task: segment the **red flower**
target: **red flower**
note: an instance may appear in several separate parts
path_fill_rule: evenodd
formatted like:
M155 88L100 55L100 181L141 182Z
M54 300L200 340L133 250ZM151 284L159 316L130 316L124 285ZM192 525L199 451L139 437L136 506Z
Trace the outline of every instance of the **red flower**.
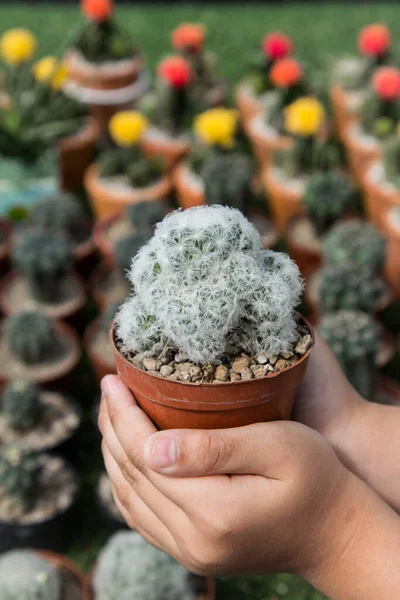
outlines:
M400 97L400 69L392 67L382 67L376 71L372 79L372 86L377 95L384 100L394 100Z
M165 80L171 85L177 88L183 88L188 84L192 77L192 71L190 65L184 58L177 56L171 56L166 58L159 64L157 72L159 76Z
M185 51L195 53L199 52L202 48L204 44L206 34L205 29L201 24L184 23L178 26L171 34L171 42L174 48L177 50Z
M391 47L391 34L389 30L386 26L378 24L372 24L362 29L359 35L358 42L358 49L363 55L372 56L383 56Z
M113 4L112 0L81 0L81 10L83 13L89 20L97 22L101 22L105 21L109 19L112 13L113 8Z
M279 32L273 32L265 36L262 42L262 51L269 59L274 60L285 57L293 51L293 43L289 37Z
M286 58L280 59L275 62L270 71L270 81L277 87L289 87L294 85L303 77L303 71L301 66L295 58L288 57Z

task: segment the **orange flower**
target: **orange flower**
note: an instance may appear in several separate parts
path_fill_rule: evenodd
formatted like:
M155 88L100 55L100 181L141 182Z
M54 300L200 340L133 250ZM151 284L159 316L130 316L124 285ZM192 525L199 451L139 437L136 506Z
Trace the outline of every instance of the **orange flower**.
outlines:
M101 22L105 21L109 19L112 13L113 8L113 4L112 0L81 0L81 9L83 13L89 20L97 22Z
M372 79L372 86L377 95L384 100L394 100L400 97L400 69L392 67L382 67L376 71Z
M277 87L289 87L294 85L303 77L303 71L301 66L298 61L290 57L280 59L275 62L270 71L270 81Z
M358 49L363 55L372 56L381 56L390 50L392 41L391 40L391 34L389 30L385 25L377 24L372 24L362 29L359 35L358 42Z
M204 44L206 33L205 28L202 24L188 23L183 23L174 30L171 35L171 43L176 50L185 51L193 53L199 52L202 48Z
M183 58L179 56L170 56L166 58L159 64L157 72L159 76L165 80L172 86L178 88L184 88L192 78L192 71L188 62Z
M269 59L274 60L285 57L293 51L293 43L289 37L279 32L273 32L265 36L262 42L262 51Z

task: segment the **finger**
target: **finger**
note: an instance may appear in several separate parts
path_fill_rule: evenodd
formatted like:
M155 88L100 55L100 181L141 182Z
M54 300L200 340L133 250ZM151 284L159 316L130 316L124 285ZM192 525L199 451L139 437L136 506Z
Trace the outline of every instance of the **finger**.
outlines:
M260 475L273 479L284 478L292 460L296 455L296 445L301 445L303 437L298 433L302 426L291 422L274 422L257 424L244 427L221 430L176 430L157 432L147 439L144 446L144 457L148 467L158 473L176 477L199 477L226 474L239 474Z

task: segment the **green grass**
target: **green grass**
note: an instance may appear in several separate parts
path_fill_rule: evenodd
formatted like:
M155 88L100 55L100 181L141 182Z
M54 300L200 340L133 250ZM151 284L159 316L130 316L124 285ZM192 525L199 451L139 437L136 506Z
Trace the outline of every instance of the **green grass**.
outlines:
M269 30L282 30L294 39L299 57L323 75L330 59L343 53L355 51L357 31L364 25L376 21L392 24L400 21L400 5L384 2L373 4L298 4L286 6L248 5L239 6L193 4L189 6L121 6L118 10L118 18L132 33L148 60L149 66L154 67L159 57L170 50L168 36L172 28L181 21L199 20L208 26L208 45L218 54L220 70L232 84L238 81L246 71L251 55L265 32ZM85 570L90 567L106 537L106 533L93 507L94 499L93 488L100 462L99 440L89 419L82 435L80 451L83 474L83 493L77 524L78 533L69 553ZM37 6L17 4L12 6L0 5L0 33L11 27L28 27L39 37L39 54L55 53L79 25L79 15L76 7L45 4ZM321 600L322 596L310 588L305 582L289 575L218 581L218 600L277 600ZM96 393L93 383L83 388L81 383L79 395L86 406L91 403ZM400 41L395 39L395 44L400 48Z

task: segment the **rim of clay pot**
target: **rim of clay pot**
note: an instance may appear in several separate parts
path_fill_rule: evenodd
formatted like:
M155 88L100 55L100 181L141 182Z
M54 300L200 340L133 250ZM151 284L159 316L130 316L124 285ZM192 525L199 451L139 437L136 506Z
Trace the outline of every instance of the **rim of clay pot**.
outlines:
M386 230L388 236L390 237L400 239L400 203L398 206L394 206L389 209L384 217L385 230ZM394 222L394 214L395 212L399 214L399 224L396 226Z
M82 600L91 600L92 597L90 587L86 580L85 576L79 568L74 562L62 555L48 550L39 550L35 552L44 559L57 567L60 567L69 573L79 584L82 591Z
M4 242L0 244L0 259L4 258L8 255L11 242L12 226L10 222L6 219L0 217L0 231L4 232L6 236Z
M200 387L214 389L212 388L230 387L246 387L260 382L260 379L255 379L233 382L206 383L202 384L192 382L173 380L145 372L146 376L157 381L163 380L174 386L190 387L196 389ZM297 366L306 361L314 347L315 343L315 333L313 328L309 321L301 315L299 315L301 324L306 326L312 338L312 342L306 353L295 363L277 372L269 373L262 379L267 380L274 379L280 375L295 368ZM115 322L113 322L110 329L110 341L116 354L118 354L122 363L127 370L133 370L144 374L144 372L123 356L120 352L115 341ZM210 399L210 406L216 405Z
M105 61L97 63L88 61L77 48L71 47L65 52L64 60L68 68L68 83L73 83L83 88L104 91L113 91L127 86L135 82L143 71L143 60L140 52L134 51L132 55L125 58Z
M84 120L83 125L80 129L65 137L60 138L57 143L58 147L63 151L73 151L84 142L96 142L100 136L100 129L98 124L94 118L90 116L86 116Z
M82 278L75 273L72 272L67 275L67 279L71 280L78 284L76 289L79 289L79 293L75 299L67 313L63 312L56 316L47 315L51 318L57 321L67 319L79 312L85 306L87 298L86 297L85 287ZM5 300L5 290L17 280L24 280L24 277L15 271L11 271L2 278L0 280L0 311L7 317L14 315L20 311L16 310L10 310L10 306Z

